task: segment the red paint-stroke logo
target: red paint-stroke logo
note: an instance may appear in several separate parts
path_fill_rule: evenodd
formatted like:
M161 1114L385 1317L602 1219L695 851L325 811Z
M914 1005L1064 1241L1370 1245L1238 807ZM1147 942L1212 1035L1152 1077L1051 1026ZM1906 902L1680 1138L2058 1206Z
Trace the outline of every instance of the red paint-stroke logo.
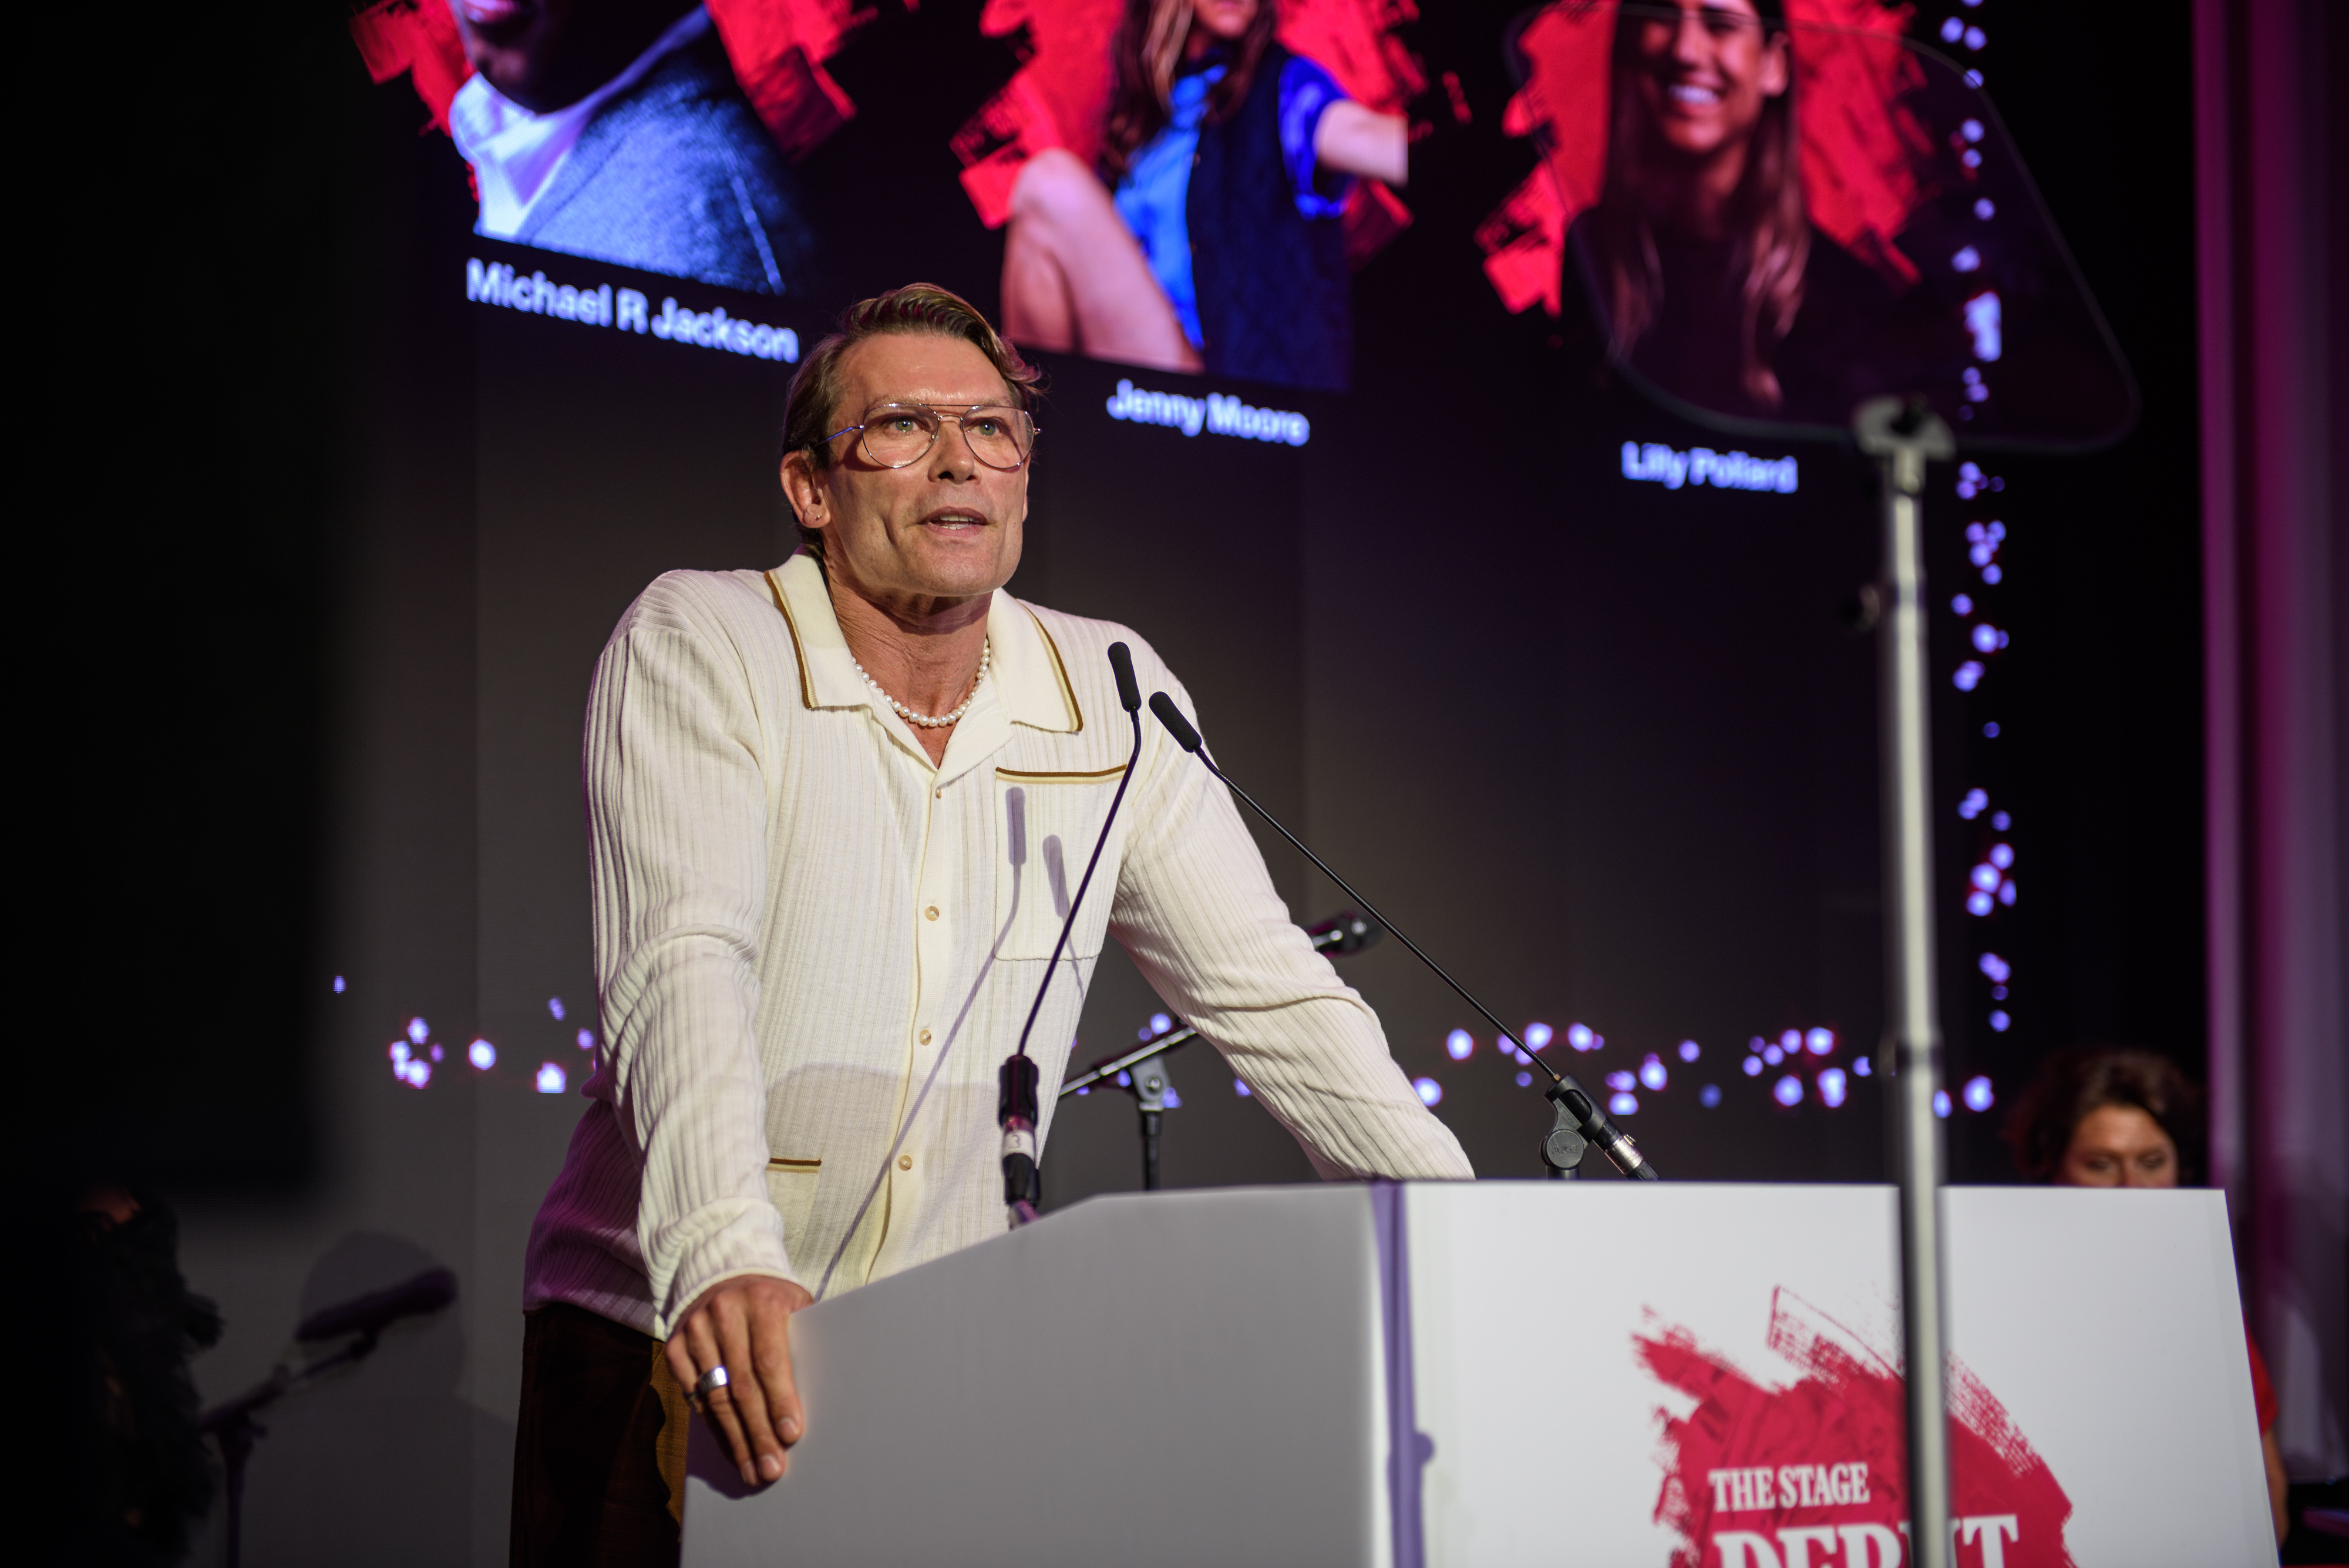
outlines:
M1901 1568L1908 1561L1903 1376L1896 1364L1783 1287L1774 1293L1767 1345L1799 1373L1793 1384L1775 1389L1754 1381L1723 1356L1707 1354L1686 1330L1663 1325L1654 1337L1634 1334L1635 1354L1659 1381L1699 1401L1685 1418L1664 1417L1660 1459L1667 1474L1654 1516L1681 1535L1671 1568ZM1996 1397L1954 1360L1949 1373L1955 1560L1961 1568L2076 1568L2063 1539L2073 1505Z

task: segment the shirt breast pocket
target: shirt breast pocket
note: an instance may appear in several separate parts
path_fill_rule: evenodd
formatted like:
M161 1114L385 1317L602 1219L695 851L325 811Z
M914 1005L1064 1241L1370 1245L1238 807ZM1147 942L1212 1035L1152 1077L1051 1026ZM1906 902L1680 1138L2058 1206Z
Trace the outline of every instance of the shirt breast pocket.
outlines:
M1050 960L1124 769L1118 767L1099 772L1063 773L997 770L995 781L999 855L996 868L995 920L1000 936L999 959ZM1116 844L1107 849L1062 956L1089 960L1099 953L1105 935L1115 877Z
M821 1174L822 1158L774 1158L769 1160L765 1177L769 1194L781 1221L787 1249L796 1268L806 1270L810 1261L800 1254L806 1242Z

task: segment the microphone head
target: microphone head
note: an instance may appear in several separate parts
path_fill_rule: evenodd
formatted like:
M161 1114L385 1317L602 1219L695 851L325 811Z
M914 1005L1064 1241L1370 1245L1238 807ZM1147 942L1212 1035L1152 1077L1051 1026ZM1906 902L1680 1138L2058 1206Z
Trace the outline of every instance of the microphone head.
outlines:
M1202 740L1198 732L1169 697L1164 691L1153 694L1149 703L1151 710L1184 750L1195 754L1201 747Z
M1137 712L1142 705L1142 700L1134 672L1130 649L1122 640L1109 645L1107 655L1114 673L1121 703L1124 711L1130 713Z
M458 1296L458 1282L452 1272L444 1268L428 1271L400 1283L314 1313L295 1328L295 1339L305 1342L336 1337L347 1333L378 1332L390 1323L406 1317L429 1314L450 1305Z
M1355 911L1346 910L1307 929L1318 950L1343 956L1353 954L1377 943L1385 934L1384 928L1375 920Z

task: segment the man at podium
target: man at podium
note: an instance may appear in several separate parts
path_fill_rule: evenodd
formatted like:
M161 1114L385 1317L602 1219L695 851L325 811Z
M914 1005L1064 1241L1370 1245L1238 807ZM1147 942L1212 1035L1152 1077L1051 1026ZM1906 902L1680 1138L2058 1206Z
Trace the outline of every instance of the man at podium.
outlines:
M624 615L594 673L584 751L597 974L605 1031L585 1093L590 1103L530 1234L512 1542L516 1563L675 1562L689 1402L702 1407L750 1484L779 1478L806 1424L792 1376L786 1319L811 1302L1001 1232L1006 1224L996 1116L997 1072L1019 1037L1133 745L1105 653L1126 641L1143 685L1192 708L1180 682L1133 632L1021 602L1002 590L1021 557L1037 376L973 307L946 290L917 284L858 304L800 369L789 395L781 475L802 546L775 569L665 574ZM1050 1108L1102 940L1121 941L1152 985L1213 1044L1329 1179L1472 1177L1464 1154L1392 1061L1377 1018L1292 923L1227 793L1153 724L1030 1039Z

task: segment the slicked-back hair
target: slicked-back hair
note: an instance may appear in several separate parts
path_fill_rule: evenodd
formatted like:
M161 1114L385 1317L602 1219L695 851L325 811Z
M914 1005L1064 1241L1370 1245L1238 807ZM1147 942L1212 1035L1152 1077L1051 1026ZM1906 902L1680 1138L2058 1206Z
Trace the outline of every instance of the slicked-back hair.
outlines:
M2019 1171L2034 1181L2049 1181L2056 1175L2079 1124L2092 1113L2107 1106L2140 1109L2158 1124L2178 1150L2181 1185L2195 1184L2203 1179L2206 1134L2200 1094L2180 1068L2168 1058L2147 1051L2079 1045L2051 1057L2016 1103L2004 1132Z
M918 281L856 303L844 311L835 330L819 342L795 372L788 395L782 438L784 453L805 450L816 469L832 467L837 454L824 438L842 427L842 361L849 350L869 338L892 334L928 334L964 340L978 348L1005 381L1012 401L1032 416L1041 388L1041 377L972 305L951 290ZM811 549L821 551L821 532L801 528L802 542Z

